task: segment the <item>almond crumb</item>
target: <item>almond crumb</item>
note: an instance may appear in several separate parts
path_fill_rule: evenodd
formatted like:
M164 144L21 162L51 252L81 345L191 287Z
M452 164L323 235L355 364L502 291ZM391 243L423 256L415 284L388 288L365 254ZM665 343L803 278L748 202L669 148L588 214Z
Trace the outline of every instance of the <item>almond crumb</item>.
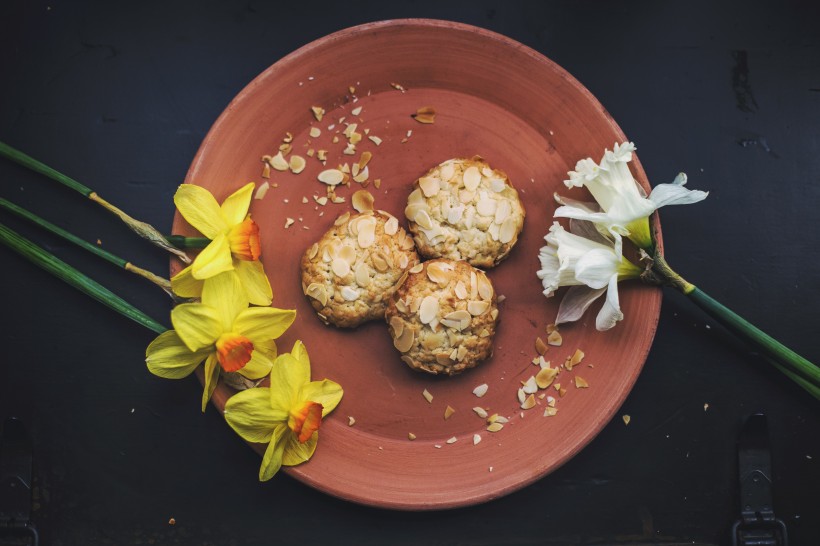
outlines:
M456 410L449 405L448 405L445 410L444 415L444 419L446 420L450 418L456 411Z

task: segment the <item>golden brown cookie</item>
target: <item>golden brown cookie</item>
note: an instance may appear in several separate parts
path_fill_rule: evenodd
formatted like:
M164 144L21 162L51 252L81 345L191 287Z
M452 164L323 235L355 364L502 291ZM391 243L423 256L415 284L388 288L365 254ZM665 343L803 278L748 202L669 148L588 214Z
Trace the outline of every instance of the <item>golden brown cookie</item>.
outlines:
M383 318L386 305L396 283L407 269L418 263L419 259L412 239L399 224L396 218L384 211L367 211L359 214L343 213L325 234L304 253L301 262L302 290L322 321L341 327L353 327L370 320Z
M406 278L398 287L390 300L385 316L394 345L402 354L401 359L412 368L434 374L454 375L473 367L491 355L498 316L495 291L489 278L481 271L462 261L435 259L410 268Z
M464 260L477 267L490 268L505 259L516 243L524 223L525 211L517 193L505 173L491 168L484 160L477 156L471 159L453 159L443 162L416 181L405 211L419 254L426 258L442 257L457 260Z

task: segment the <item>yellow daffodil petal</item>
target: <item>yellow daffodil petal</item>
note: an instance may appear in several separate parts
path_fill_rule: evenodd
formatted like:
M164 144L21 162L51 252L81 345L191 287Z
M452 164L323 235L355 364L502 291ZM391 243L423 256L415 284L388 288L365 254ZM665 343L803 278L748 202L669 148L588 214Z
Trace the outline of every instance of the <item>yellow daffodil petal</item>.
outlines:
M234 269L239 278L244 289L251 304L261 306L269 306L272 302L272 289L269 280L264 271L262 263L257 260L252 261L236 259L234 261Z
M208 403L218 383L220 372L217 359L215 354L211 354L207 358L204 371L205 381L201 404L201 410L204 414Z
M224 200L221 206L221 212L222 216L229 226L233 226L242 222L246 218L249 208L255 184L251 182L236 191Z
M230 227L225 220L219 205L213 195L207 190L199 186L188 184L181 184L174 196L174 202L177 208L186 221L208 238L213 239L218 234L225 231Z
M310 368L310 360L308 355L307 350L304 344L301 340L297 340L294 344L291 353L294 357L301 362L302 366ZM308 381L311 379L308 377Z
M185 298L197 298L201 296L203 285L202 281L195 279L192 274L192 267L188 266L182 270L170 279L172 291L178 296Z
M285 310L269 307L250 307L239 313L233 323L232 330L247 337L252 340L266 340L279 338L291 325L294 321L296 316L296 310Z
M230 397L226 403L224 413L225 418L230 427L241 437L248 442L263 443L271 441L275 428L286 423L288 417L287 412L271 408L268 389L259 387L241 391Z
M298 402L297 396L302 385L306 382L304 378L304 372L300 363L290 353L285 353L278 356L273 363L270 376L270 403L273 408L289 412L292 406Z
M304 443L298 441L294 434L288 434L284 450L282 462L283 466L294 466L308 461L316 450L318 439L318 432L314 432L310 438Z
M228 331L239 313L248 307L249 303L238 276L233 271L228 271L205 280L202 292L202 303L216 310L220 318L224 330Z
M242 368L237 370L238 373L247 378L253 380L258 380L270 374L273 360L268 358L266 355L259 351L258 351L254 345L254 350L251 355L250 359Z
M202 280L210 278L234 268L227 237L221 233L216 235L208 245L195 259L192 265L192 276L196 279Z
M330 413L338 404L342 398L343 394L343 389L339 384L333 381L326 379L322 381L313 381L303 386L297 398L301 400L308 400L322 405L323 409L322 415L324 416Z
M196 303L177 305L171 313L172 324L182 342L192 351L197 351L213 345L223 332L218 311L206 305Z
M277 358L278 354L278 350L277 346L276 341L271 339L272 340L258 341L254 342L254 350L264 356L272 363Z
M227 235L227 237L232 256L243 261L258 261L261 254L261 242L259 234L259 226L249 217L231 228Z
M276 427L271 440L265 452L259 474L259 481L265 481L269 480L281 469L284 450L286 445L286 436L290 432L287 425L283 424Z
M194 370L208 355L209 350L203 350L192 352L183 342L174 330L168 330L157 337L146 349L146 363L150 372L160 377L171 379L178 379L189 376Z

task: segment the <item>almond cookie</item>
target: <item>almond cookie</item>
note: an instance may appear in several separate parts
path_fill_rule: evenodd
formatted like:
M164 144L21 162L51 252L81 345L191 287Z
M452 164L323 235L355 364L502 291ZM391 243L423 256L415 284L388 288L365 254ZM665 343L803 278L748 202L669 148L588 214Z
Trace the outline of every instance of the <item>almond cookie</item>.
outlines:
M453 159L443 162L416 181L405 211L419 253L426 258L441 257L456 260L464 260L477 267L490 268L506 258L516 242L524 224L525 211L517 193L505 173L491 168L482 158L477 156L471 159Z
M359 214L343 213L325 234L304 253L301 263L302 290L323 322L342 327L354 327L366 321L383 318L387 303L397 282L405 271L420 262L412 239L399 224L398 219L383 211L366 211Z
M436 259L419 264L409 269L406 278L398 287L390 300L385 316L395 348L402 353L401 360L414 369L434 374L455 375L475 366L490 356L498 317L495 292L491 282L483 272L462 261Z

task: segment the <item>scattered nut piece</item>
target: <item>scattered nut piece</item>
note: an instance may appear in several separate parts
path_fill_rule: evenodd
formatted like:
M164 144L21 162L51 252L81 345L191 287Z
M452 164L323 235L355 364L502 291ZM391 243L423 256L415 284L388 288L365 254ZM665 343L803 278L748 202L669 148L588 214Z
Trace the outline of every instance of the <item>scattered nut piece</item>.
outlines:
M449 405L445 408L444 417L445 420L450 418L456 411L456 410Z
M289 227L296 221L292 218L286 218L285 226L284 224L285 229L289 228Z
M527 410L532 408L535 407L536 403L535 398L533 394L530 394L521 405L521 409Z
M378 146L382 143L382 139L376 136L372 135L368 136L368 138Z
M473 391L473 394L478 397L482 397L487 393L488 389L488 385L486 383L476 387Z
M337 185L344 181L345 177L345 173L337 169L328 169L319 173L318 178L319 181L331 186Z
M569 358L565 364L566 370L570 370L577 365L582 361L584 357L584 352L577 348L573 355Z
M258 187L254 196L254 199L259 200L263 199L270 187L269 183L266 181Z
M539 355L544 355L548 349L548 345L544 342L542 338L540 336L536 338L535 345L536 351L537 351Z
M481 442L482 439L480 435L478 434L474 434L473 439L473 444L476 445Z
M321 107L317 106L313 106L312 105L311 110L314 116L317 121L321 121L325 113L325 110Z
M499 431L503 428L503 424L499 422L494 422L489 425L486 429L488 431L493 433Z
M362 109L362 106L359 106L351 110L351 114L355 116L357 116L361 113Z
M581 377L576 375L574 379L575 384L576 388L588 388L589 386L588 382L584 379Z
M358 190L352 195L351 202L354 209L358 212L373 211L374 199L372 194L366 190Z
M313 127L312 126L309 132L310 137L315 138L319 137L321 134L321 129L318 127Z
M542 368L538 373L535 378L537 384L540 389L546 389L551 385L558 373L558 368L548 368Z
M401 91L403 94L406 90L401 84L392 82L391 81L390 86L397 90Z
M556 330L548 335L548 344L555 346L562 346L562 337L560 333Z
M545 409L544 413L544 417L549 417L557 415L558 409L552 406L547 406Z
M289 169L289 164L280 151L274 156L269 160L269 164L275 169L279 171L285 171Z
M356 422L355 418L352 416L348 416L348 426L353 426Z
M408 439L412 441L416 439L417 438L415 434L411 432L409 432L408 435Z
M479 407L475 407L471 409L480 417L486 419L488 416L487 411L483 408Z
M631 420L631 416L628 414L624 414L623 416L622 414L622 419L625 425L627 425L629 424Z
M445 442L448 444L453 444L457 441L457 437L454 436L450 438Z
M433 108L429 106L425 106L418 109L416 113L411 115L417 122L424 124L433 124L435 119L436 112Z
M295 174L301 173L306 167L306 163L305 159L301 156L297 155L291 155L289 162L289 167L291 171Z
M423 396L427 401L428 403L432 403L433 397L433 395L426 389L425 388L422 394Z

